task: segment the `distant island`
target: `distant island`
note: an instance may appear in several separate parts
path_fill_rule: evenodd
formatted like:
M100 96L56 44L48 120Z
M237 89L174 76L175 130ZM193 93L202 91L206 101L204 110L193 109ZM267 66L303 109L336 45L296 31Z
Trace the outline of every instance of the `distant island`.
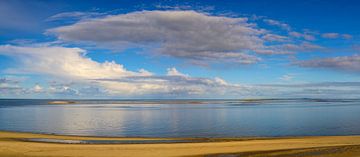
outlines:
M48 104L73 104L77 102L74 101L52 101L48 102Z

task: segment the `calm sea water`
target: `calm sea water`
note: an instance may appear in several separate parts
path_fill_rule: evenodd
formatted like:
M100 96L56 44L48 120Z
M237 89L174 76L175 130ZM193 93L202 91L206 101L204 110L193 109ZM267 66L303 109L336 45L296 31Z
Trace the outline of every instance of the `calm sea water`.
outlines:
M336 100L302 99L284 99L280 100L262 100L250 101L228 100L191 100L186 101L180 100L126 100L121 101L117 100L97 101L93 100L79 101L75 104L59 105L49 105L47 100L0 100L0 130L73 135L149 137L232 137L265 136L341 135L360 135L360 100Z

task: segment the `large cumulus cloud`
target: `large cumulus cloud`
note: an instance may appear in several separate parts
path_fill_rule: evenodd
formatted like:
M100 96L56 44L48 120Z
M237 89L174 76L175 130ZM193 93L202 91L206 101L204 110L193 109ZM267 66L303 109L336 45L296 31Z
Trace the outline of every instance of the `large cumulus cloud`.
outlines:
M268 46L269 42L280 41L287 41L286 37L279 35L273 34L266 30L258 27L256 24L248 22L247 18L239 18L210 15L193 11L141 11L124 14L111 15L104 17L82 20L74 24L55 28L47 30L47 34L54 34L59 40L74 42L72 41L98 44L112 48L117 46L121 47L136 46L146 46L147 51L152 51L159 54L190 60L193 62L227 62L243 64L257 63L260 59L256 54L289 54L280 48L274 49L274 45Z

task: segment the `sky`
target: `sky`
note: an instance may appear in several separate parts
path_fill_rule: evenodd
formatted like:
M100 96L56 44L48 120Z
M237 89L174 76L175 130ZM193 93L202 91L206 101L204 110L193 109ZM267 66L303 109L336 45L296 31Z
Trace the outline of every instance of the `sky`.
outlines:
M93 99L123 99L134 98L157 99L198 99L284 98L360 98L360 19L360 2L356 0L307 0L299 1L277 0L270 1L266 0L209 0L205 1L187 0L165 0L161 1L137 0L104 0L100 1L58 0L49 1L37 0L2 0L0 4L0 98Z

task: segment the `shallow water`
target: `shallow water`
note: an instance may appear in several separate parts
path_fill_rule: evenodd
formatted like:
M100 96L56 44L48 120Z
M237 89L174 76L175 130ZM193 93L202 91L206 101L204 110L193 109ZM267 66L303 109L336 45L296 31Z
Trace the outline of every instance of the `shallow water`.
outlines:
M229 100L175 100L110 100L106 101L94 100L79 101L75 104L49 105L47 100L0 100L0 130L29 132L72 135L148 137L223 137L278 136L353 135L360 135L360 100L334 100L312 99L276 99L272 100L253 100L249 101Z

